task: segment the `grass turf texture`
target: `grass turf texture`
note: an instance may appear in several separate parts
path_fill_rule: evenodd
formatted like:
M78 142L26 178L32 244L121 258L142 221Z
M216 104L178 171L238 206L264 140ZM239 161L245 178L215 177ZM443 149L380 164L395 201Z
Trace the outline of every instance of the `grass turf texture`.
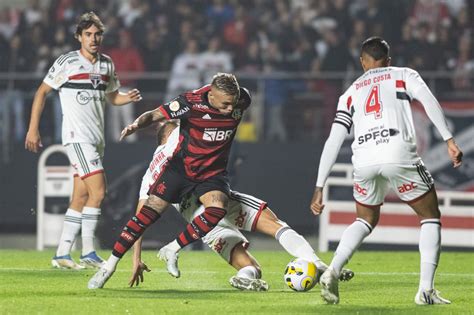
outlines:
M418 286L418 266L419 256L417 252L357 252L349 265L357 275L351 281L340 285L340 305L326 305L319 296L320 285L305 293L292 292L283 281L283 271L291 257L283 252L256 251L252 252L263 268L263 278L270 284L269 292L241 292L228 285L228 279L235 274L234 270L216 255L210 252L182 252L180 258L181 278L175 279L166 273L164 263L155 258L155 252L144 252L143 259L153 271L145 274L145 282L136 288L129 288L127 284L130 276L131 255L127 254L120 264L118 269L103 289L93 291L86 289L89 278L94 274L94 270L79 271L57 270L49 267L53 251L44 252L9 250L0 250L0 314L232 314L238 313L281 314L316 313L327 314L474 314L474 255L470 253L443 253L437 273L436 288L442 292L442 296L451 300L452 305L418 306L412 302ZM332 254L320 254L325 261L330 261ZM101 251L102 257L108 257L109 251ZM78 260L79 252L72 256Z

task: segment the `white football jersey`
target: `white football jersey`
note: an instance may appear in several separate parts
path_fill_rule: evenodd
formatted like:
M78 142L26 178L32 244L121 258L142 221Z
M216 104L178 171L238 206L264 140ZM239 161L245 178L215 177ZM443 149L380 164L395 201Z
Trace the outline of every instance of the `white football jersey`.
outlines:
M428 93L432 95L425 83L417 72L409 68L389 67L383 67L370 70L366 72L353 83L344 94L340 97L334 122L345 126L349 132L352 125L354 126L354 141L352 145L353 156L352 160L354 167L360 167L379 164L390 163L412 164L420 159L417 153L415 131L410 103L414 99L426 99L422 97ZM451 134L447 131L442 134L443 138L449 138ZM433 96L430 101L437 103L432 105L439 105Z
M62 144L77 143L88 143L98 145L104 145L104 114L106 94L116 91L121 86L115 72L115 68L111 58L101 53L97 61L93 64L82 55L79 50L62 55L58 58L50 69L43 82L55 89L59 92L63 116L62 131Z

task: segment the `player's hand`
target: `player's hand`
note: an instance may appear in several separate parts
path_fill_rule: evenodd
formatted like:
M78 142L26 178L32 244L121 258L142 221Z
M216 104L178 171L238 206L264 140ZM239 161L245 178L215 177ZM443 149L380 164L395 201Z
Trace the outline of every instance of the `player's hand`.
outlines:
M453 164L453 168L458 168L462 163L463 152L460 149L455 142L453 138L447 140L448 149L448 153Z
M151 271L144 262L140 261L138 263L134 263L132 276L129 281L129 287L138 286L141 281L142 284L144 280L143 273L144 271L149 272Z
M120 141L126 137L132 134L137 130L139 129L138 126L139 125L135 122L126 127L122 130L121 135L119 139L119 141Z
M322 212L325 206L322 202L322 192L323 192L321 187L316 187L312 198L310 207L313 214L316 215L320 215Z
M41 147L43 147L40 136L39 131L28 131L25 141L25 149L32 152L37 153Z
M127 92L127 96L128 96L131 102L137 102L142 100L142 97L140 91L137 89L132 89Z

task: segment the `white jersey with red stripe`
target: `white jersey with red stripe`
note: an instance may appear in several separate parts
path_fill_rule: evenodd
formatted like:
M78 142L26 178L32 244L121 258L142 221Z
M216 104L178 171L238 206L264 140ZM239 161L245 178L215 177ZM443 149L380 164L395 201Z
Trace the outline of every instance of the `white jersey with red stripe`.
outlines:
M352 125L354 125L354 141L352 145L353 155L352 160L354 167L359 167L389 163L411 164L416 162L420 159L417 153L415 130L412 116L411 103L412 99L422 99L426 93L431 93L423 80L416 71L408 68L392 67L383 67L369 70L356 80L339 99L335 122L346 127L349 132ZM450 137L447 131L443 138ZM439 105L433 96L434 101Z
M88 143L96 145L104 145L104 114L106 94L116 91L121 86L115 72L114 65L110 57L100 53L98 60L93 64L87 59L78 50L67 53L61 56L56 60L43 81L54 89L58 90L61 102L63 116L62 131L62 144L77 143Z

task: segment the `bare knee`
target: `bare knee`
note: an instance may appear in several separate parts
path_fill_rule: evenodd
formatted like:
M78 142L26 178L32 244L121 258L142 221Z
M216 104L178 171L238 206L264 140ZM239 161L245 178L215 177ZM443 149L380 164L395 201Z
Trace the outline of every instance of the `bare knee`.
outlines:
M380 215L380 206L369 207L361 205L362 204L357 203L356 205L357 215L358 218L362 219L368 223L374 228L378 223Z
M80 194L73 194L70 204L70 208L80 210L86 205L89 196L87 192Z
M372 226L372 228L375 228L379 221L379 215L370 215L368 216L361 216L363 217L357 216L360 218L364 220Z
M90 205L97 207L101 207L100 206L105 197L106 192L104 187L104 189L92 190L89 192L88 197L87 203Z
M441 215L438 202L436 191L433 189L422 197L414 202L408 203L417 214L421 220L426 219L434 218L439 219Z

